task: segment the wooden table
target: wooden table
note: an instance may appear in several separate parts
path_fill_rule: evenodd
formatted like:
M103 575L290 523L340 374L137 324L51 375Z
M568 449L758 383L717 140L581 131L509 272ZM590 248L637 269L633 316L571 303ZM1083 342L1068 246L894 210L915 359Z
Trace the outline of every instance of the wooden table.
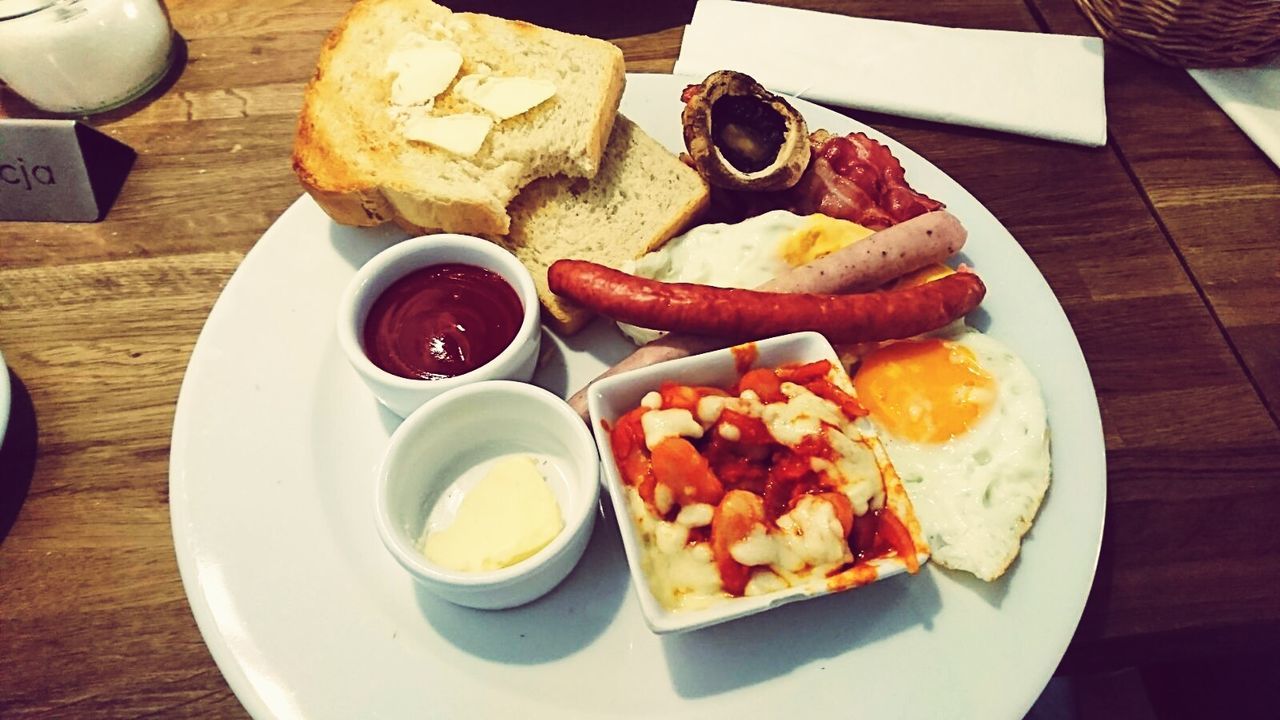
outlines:
M300 192L288 165L295 115L321 41L348 5L340 0L275 0L259 3L170 1L174 24L187 41L189 58L179 79L143 107L90 121L140 152L123 193L105 222L77 225L0 223L0 345L18 382L14 418L0 461L0 715L4 717L203 717L244 715L198 635L175 565L167 498L169 437L180 381L204 319L245 252ZM1109 46L1106 66L1110 144L1097 150L865 113L854 114L912 147L971 190L1019 239L1055 289L1082 344L1097 386L1108 446L1109 498L1103 553L1089 605L1063 667L1067 672L1182 657L1262 654L1280 637L1280 327L1280 175L1186 75ZM618 13L613 3L493 1L466 4L617 40L634 71L670 71L692 2L657 1L636 12ZM1069 0L955 0L939 3L808 0L799 5L851 14L979 28L1090 34L1090 29ZM10 95L2 106L10 115L30 112Z

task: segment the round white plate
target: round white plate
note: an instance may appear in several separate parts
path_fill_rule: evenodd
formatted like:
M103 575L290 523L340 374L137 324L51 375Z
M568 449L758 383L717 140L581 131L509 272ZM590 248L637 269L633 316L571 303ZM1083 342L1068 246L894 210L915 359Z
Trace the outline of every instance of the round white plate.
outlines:
M816 712L843 717L1016 718L1026 711L1049 679L1074 631L1091 584L1102 530L1105 493L1104 445L1093 386L1076 339L1050 288L1010 234L965 190L911 150L842 115L799 100L810 126L843 133L861 130L889 144L916 188L944 202L970 229L966 258L981 273L990 291L971 321L1021 354L1043 384L1053 435L1053 486L1018 561L1004 579L991 585L937 568L693 633L658 638L644 627L612 517L600 521L584 559L560 588L528 607L498 612L467 610L438 600L418 588L382 547L374 527L374 469L398 419L379 407L344 359L333 333L333 315L340 292L358 266L403 235L395 230L361 230L337 226L306 196L294 204L258 242L229 282L199 338L178 400L171 454L171 514L178 561L194 615L217 664L255 718L543 717L760 717ZM553 339L554 354L535 381L566 396L631 349L606 321L567 340ZM690 78L632 74L621 110L674 151L680 147L679 94Z

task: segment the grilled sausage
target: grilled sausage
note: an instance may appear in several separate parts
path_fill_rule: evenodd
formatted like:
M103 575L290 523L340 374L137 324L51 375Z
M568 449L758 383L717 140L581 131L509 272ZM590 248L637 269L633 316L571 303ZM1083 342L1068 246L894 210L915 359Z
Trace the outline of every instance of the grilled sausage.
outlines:
M967 239L967 232L955 216L944 210L921 215L880 231L871 236L800 267L787 271L756 289L771 292L816 293L854 292L871 290L907 273L944 260L960 250ZM597 379L662 362L716 349L747 338L731 339L720 337L671 333L642 347L603 374ZM587 414L586 386L570 397L569 403L585 418Z
M758 338L804 330L818 331L834 342L865 342L906 338L943 326L977 307L986 291L980 279L972 272L960 272L923 285L881 292L841 295L779 293L714 287L687 283L667 283L637 277L592 262L561 259L550 266L548 278L551 291L613 319L652 329L731 338Z

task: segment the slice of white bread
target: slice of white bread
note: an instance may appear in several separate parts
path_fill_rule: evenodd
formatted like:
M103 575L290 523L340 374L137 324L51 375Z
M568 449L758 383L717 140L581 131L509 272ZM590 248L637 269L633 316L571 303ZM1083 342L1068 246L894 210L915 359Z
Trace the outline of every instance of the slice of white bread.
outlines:
M508 203L531 181L556 174L589 178L596 174L626 79L622 52L609 42L479 14L453 12L428 0L360 0L348 13L323 44L315 75L306 89L294 146L293 167L304 187L333 219L342 224L370 226L392 221L471 234L505 234L509 228ZM458 78L474 73L548 80L556 86L555 96L519 116L496 122L477 153L469 158L404 138L402 121L391 101L393 74L386 69L388 59L402 40L411 35L456 43L464 59ZM418 109L433 116L483 111L456 95L452 87L437 98L431 110Z
M709 203L709 189L702 177L624 116L618 114L598 175L591 181L559 177L539 180L526 187L509 208L513 223L508 236L490 238L514 253L532 273L544 308L543 322L564 335L579 331L592 317L592 312L554 295L548 287L547 270L554 261L564 258L589 260L615 268L656 248L687 228Z
M505 236L487 235L488 239L508 249L530 270L543 306L542 322L563 335L575 333L592 320L591 312L550 292L546 273L551 264L561 258L590 260L616 268L658 247L688 227L705 210L709 202L709 188L698 173L678 159L626 117L618 113L598 174L591 180L560 177L545 178L529 184L509 207L512 220L510 233ZM407 232L422 235L440 231L396 220Z

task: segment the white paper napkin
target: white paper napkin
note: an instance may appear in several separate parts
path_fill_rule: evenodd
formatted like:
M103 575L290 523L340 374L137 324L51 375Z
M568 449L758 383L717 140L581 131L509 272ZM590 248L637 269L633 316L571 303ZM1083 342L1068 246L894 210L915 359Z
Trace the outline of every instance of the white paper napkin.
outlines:
M700 0L685 33L675 73L702 76L723 68L748 73L770 89L824 103L934 121L985 128L1092 146L1106 144L1106 125L1103 83L1103 45L1099 38L987 30L971 30L841 16L824 13L725 0Z
M1188 72L1206 92L1241 129L1276 165L1280 168L1280 56L1267 63L1253 68L1207 69L1193 69Z

